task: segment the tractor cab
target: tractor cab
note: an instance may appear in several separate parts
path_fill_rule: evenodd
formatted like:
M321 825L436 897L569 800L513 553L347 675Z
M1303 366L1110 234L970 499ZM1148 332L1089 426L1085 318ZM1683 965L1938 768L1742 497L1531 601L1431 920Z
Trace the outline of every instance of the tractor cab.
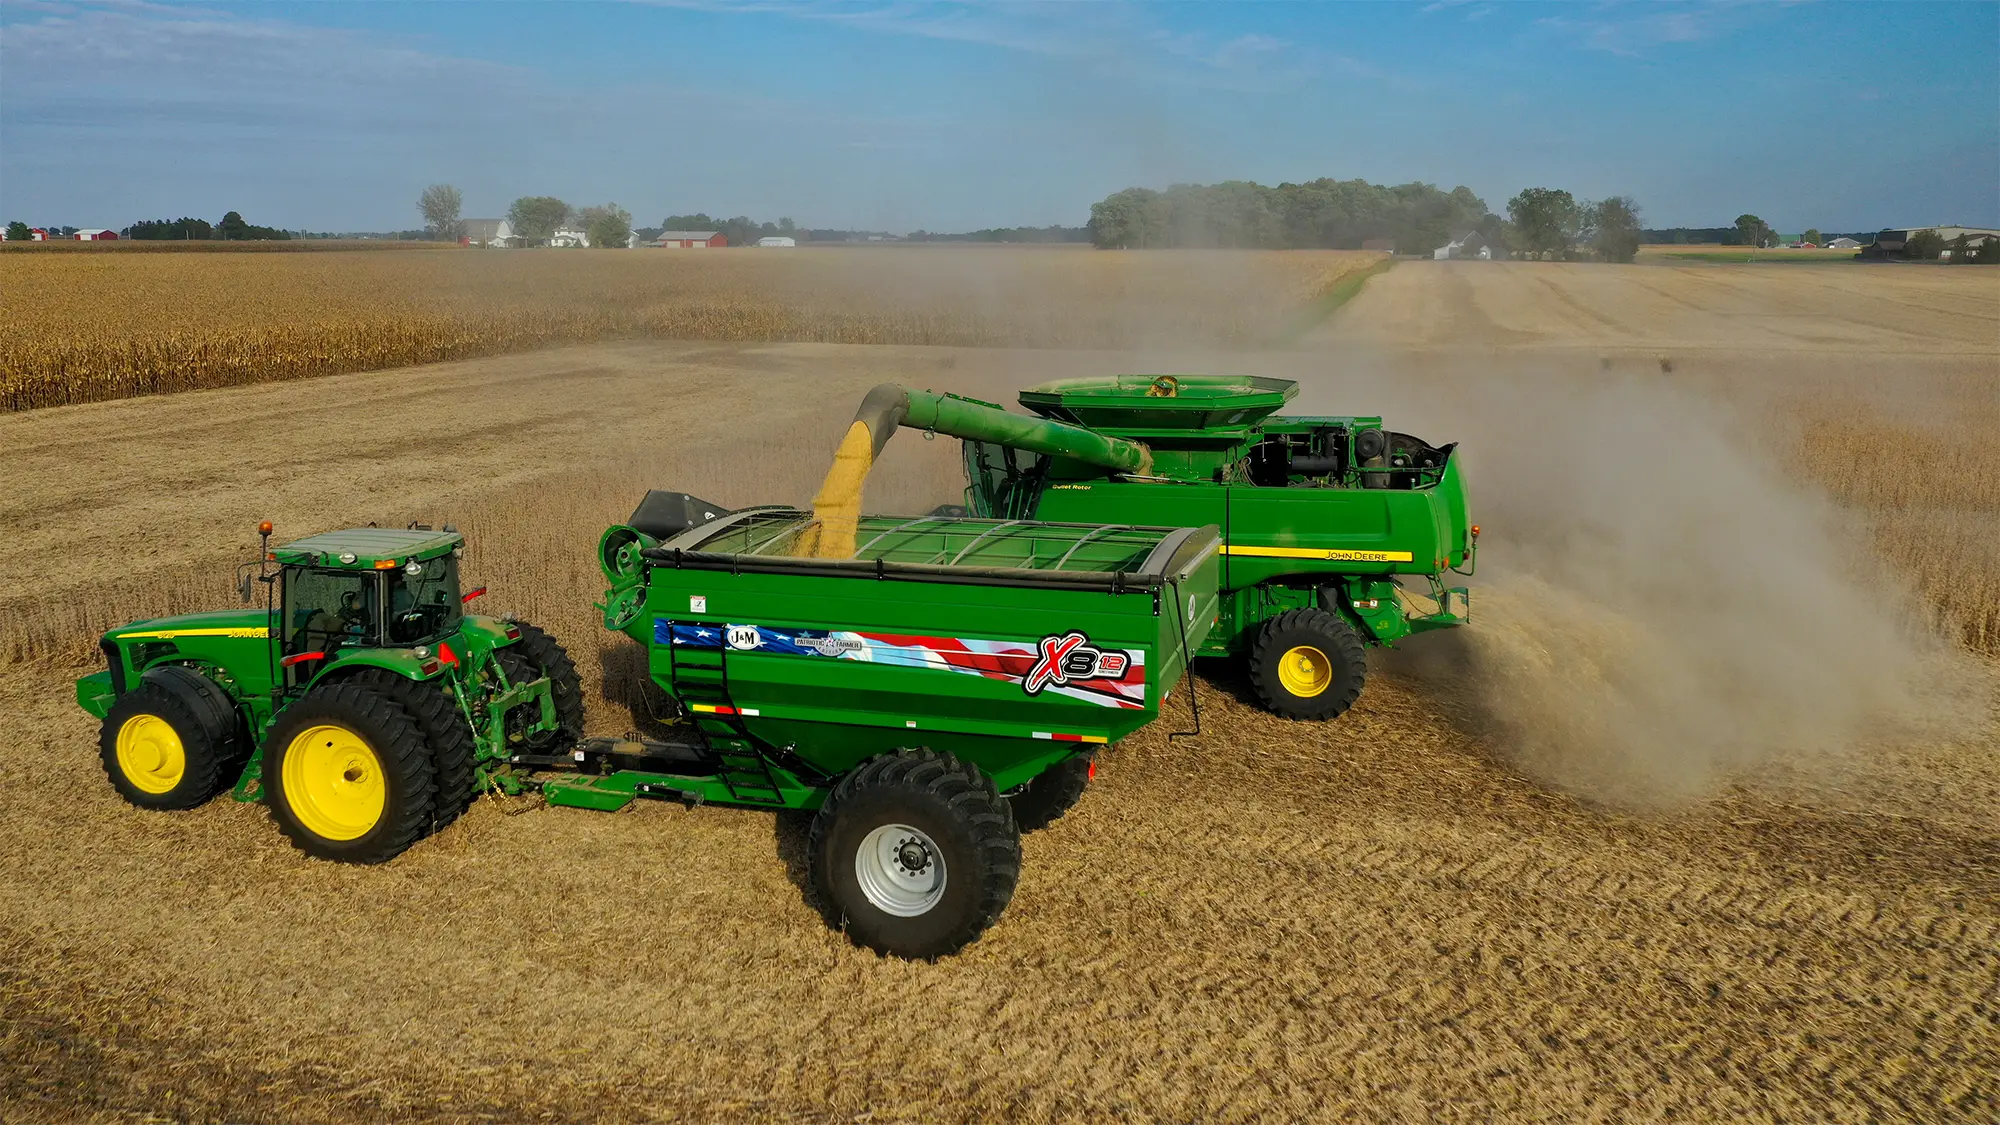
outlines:
M279 565L276 617L285 658L330 656L340 649L405 648L433 644L459 632L465 598L460 592L458 558L464 539L455 531L365 528L325 533L274 548L266 554Z

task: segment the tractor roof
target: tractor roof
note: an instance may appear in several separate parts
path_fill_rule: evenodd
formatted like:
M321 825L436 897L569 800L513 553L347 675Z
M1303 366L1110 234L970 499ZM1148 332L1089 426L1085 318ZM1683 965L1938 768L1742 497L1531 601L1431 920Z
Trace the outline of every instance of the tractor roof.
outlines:
M448 554L462 544L463 538L458 532L409 529L360 528L327 532L273 548L272 553L275 560L283 564L352 567L358 569L379 569L401 564L411 559L428 559Z

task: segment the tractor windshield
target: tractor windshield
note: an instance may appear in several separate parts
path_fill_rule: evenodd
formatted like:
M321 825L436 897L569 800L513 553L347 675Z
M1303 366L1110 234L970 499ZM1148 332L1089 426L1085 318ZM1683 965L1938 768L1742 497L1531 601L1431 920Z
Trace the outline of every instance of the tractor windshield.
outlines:
M379 580L377 572L329 571L287 566L284 577L283 610L287 626L287 652L294 653L310 651L329 652L342 645L374 646L379 633Z
M388 590L387 633L389 644L412 645L433 641L457 631L462 609L457 560L453 554L412 563L387 573Z

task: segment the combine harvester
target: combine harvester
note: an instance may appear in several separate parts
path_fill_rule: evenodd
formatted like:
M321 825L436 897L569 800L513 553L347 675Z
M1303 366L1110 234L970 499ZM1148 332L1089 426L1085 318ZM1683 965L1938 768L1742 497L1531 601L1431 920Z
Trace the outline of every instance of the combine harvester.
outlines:
M847 479L863 474L899 426L962 438L967 478L966 507L946 509L1006 520L1221 527L1223 533L1220 619L1198 654L1242 660L1261 702L1271 711L1296 719L1330 719L1347 711L1363 689L1366 645L1386 646L1415 633L1463 624L1469 617L1469 590L1444 585L1447 571L1471 575L1480 528L1469 521L1465 486L1452 443L1438 447L1385 428L1380 417L1273 416L1298 391L1294 381L1259 377L1128 375L1047 383L1022 392L1019 402L1039 418L1010 413L994 404L883 383L867 395L840 449ZM1428 587L1411 591L1400 578L1422 579Z
M231 788L239 800L262 799L291 842L315 857L365 863L386 861L457 816L479 790L540 791L551 805L610 810L644 798L816 812L810 835L811 876L827 920L874 950L924 959L957 951L994 923L1012 895L1020 867L1019 833L1063 814L1094 771L1094 752L1153 721L1217 618L1218 529L1033 523L965 517L856 520L862 543L842 560L809 557L824 529L811 513L778 507L719 513L677 494L656 493L602 539L606 624L645 645L649 674L693 719L670 739L585 739L579 678L561 646L529 624L463 613L457 563L463 541L455 531L355 529L265 549L240 579L244 609L135 622L102 637L108 668L78 680L77 701L102 722L102 764L119 794L144 809L190 809ZM261 580L265 605L248 606Z

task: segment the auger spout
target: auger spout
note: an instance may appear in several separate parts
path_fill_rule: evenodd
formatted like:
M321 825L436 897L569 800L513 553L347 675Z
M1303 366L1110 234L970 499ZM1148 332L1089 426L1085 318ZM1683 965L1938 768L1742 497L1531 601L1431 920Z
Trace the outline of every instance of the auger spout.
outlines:
M802 545L813 558L846 558L853 555L863 487L874 462L899 426L1080 460L1117 473L1148 474L1152 453L1144 444L1057 421L1016 414L961 397L885 383L876 386L864 398L835 455L835 460L812 504L819 527Z

